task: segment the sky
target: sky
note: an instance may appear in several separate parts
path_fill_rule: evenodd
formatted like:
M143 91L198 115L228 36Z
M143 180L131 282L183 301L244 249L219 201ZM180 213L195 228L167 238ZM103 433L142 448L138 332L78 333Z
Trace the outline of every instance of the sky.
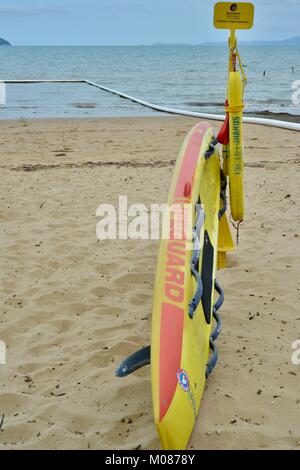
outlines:
M215 30L213 26L213 10L214 0L42 0L0 0L0 35L15 45L130 45L151 44L159 42L168 43L186 43L195 44L203 42L222 41L227 37L226 31ZM253 0L256 7L255 24L252 30L239 32L239 40L270 40L283 39L300 35L299 19L300 15L300 0Z

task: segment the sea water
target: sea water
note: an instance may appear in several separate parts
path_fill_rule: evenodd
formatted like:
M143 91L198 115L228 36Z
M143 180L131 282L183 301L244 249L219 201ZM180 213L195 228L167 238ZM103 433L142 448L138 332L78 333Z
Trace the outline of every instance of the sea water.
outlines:
M207 46L159 46L69 47L0 47L0 80L45 79L87 79L142 99L161 105L199 112L216 113L223 114L226 91L227 65L227 45ZM75 117L130 116L153 115L158 113L85 84L20 84L6 86L6 105L0 105L0 119L43 117ZM248 80L245 99L247 104L246 111L252 113L280 113L300 114L300 106L292 100L293 92L292 86L300 86L300 57L300 46L251 46L241 45L240 51Z

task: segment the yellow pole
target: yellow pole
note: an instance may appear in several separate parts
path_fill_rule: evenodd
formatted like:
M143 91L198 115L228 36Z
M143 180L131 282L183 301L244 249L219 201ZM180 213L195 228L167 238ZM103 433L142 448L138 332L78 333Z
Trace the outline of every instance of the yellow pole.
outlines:
M236 46L236 37L235 30L233 29L231 30L230 31L230 48L235 48Z
M232 58L233 52L236 49L237 43L236 33L234 29L233 28L230 32L229 45L230 50L229 67L229 72L235 71L234 70Z

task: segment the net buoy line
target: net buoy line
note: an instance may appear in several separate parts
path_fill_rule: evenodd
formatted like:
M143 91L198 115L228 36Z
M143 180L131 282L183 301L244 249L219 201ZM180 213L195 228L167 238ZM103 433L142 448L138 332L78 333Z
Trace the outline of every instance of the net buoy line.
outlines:
M153 110L170 114L207 119L217 121L224 121L225 117L224 115L201 113L184 110L162 106L149 102L140 99L111 88L106 87L102 85L92 81L84 79L52 79L36 79L32 80L2 80L1 82L7 84L26 84L49 83L80 83L89 85L97 88L105 92L113 94L125 99ZM265 118L243 117L243 123L254 124L285 129L295 131L300 131L300 123L297 123L284 121Z

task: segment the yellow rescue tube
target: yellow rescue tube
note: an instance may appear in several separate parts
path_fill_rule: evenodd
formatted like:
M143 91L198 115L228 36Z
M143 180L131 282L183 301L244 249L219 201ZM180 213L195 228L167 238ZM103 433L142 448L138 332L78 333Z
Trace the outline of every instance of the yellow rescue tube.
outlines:
M226 108L229 113L230 132L229 153L229 163L228 168L230 192L230 204L232 217L234 221L242 221L244 218L244 190L243 186L244 174L243 147L243 110L244 106L243 101L243 85L240 73L236 71L229 74L228 98L229 106Z
M185 449L195 424L206 380L206 368L209 358L209 344L212 326L212 309L214 298L214 286L218 248L218 238L220 199L220 166L218 149L207 161L204 156L213 137L213 132L208 123L199 123L187 136L178 158L172 180L168 201L169 206L176 204L180 205L189 204L199 209L199 203L204 212L201 230L201 250L197 269L201 276L203 284L203 295L191 319L189 315L189 305L197 288L197 283L191 272L191 262L193 254L190 244L183 236L181 240L176 239L171 235L170 239L161 240L160 245L154 291L152 320L151 361L151 375L154 418L163 449L176 450Z

